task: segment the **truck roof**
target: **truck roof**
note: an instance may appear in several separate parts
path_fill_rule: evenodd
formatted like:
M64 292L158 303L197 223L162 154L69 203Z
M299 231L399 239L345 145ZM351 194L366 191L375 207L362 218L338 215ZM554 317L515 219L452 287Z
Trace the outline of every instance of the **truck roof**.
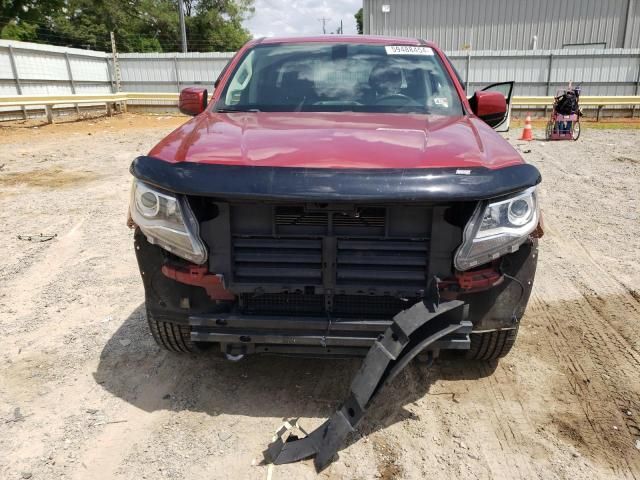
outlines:
M300 43L340 43L363 44L410 45L415 46L421 45L438 48L434 43L414 38L386 36L358 35L320 35L318 36L278 37L269 37L256 39L249 43L256 44Z

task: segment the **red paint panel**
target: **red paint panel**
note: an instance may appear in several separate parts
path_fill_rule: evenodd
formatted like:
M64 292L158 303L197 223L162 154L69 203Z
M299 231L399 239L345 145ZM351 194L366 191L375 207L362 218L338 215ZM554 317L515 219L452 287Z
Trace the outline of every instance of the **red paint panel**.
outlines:
M163 265L161 269L162 273L168 278L184 284L201 287L205 289L209 297L215 300L235 300L235 295L224 288L221 277L217 275L208 273L208 268L194 265L186 269L173 267L168 265Z
M395 168L484 167L495 168L522 163L521 157L510 145L481 120L469 116L441 117L421 115L355 113L351 112L333 113L216 113L206 112L173 132L150 151L149 155L170 162L191 162L233 165L320 168Z
M494 91L479 91L475 93L476 101L476 116L481 117L490 116L500 114L506 114L507 108L506 99L502 93Z
M467 113L456 117L428 115L339 112L335 113L289 112L263 112L215 113L210 109L174 131L150 151L149 155L170 162L189 162L232 165L319 168L399 168L486 167L492 169L523 163L522 158L506 141L472 113L461 86L444 54L434 44L426 43L440 56ZM419 45L419 40L360 36L332 36L289 39L254 40L248 43L236 54L214 94L213 104L228 81L234 66L248 49L261 42L274 43L332 42ZM487 101L485 108L496 112L501 106L496 95L503 96L498 93L480 92Z
M193 87L182 89L179 98L179 108L182 113L195 116L201 113L205 110L207 103L207 90L203 88Z

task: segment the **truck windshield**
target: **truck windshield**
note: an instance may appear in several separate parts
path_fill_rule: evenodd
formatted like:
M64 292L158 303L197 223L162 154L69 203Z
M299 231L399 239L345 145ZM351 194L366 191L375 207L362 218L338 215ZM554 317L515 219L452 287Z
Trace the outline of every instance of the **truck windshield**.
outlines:
M398 46L390 45L306 43L259 45L245 53L226 85L214 109L221 112L245 111L293 112L298 111L331 112L347 111L393 113L418 113L453 116L463 114L460 100L449 76L435 52L428 46Z

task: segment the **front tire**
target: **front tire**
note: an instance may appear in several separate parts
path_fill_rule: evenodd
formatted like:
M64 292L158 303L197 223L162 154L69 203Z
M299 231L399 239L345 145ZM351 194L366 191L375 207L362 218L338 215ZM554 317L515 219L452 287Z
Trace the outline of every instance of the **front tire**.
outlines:
M497 360L507 355L515 343L518 331L518 328L515 329L471 334L471 346L466 355L466 359L485 361Z
M201 351L201 347L191 340L191 327L158 320L154 316L147 308L146 312L148 325L156 344L165 350L176 353L197 353Z
M577 121L573 123L572 130L572 138L575 142L576 141L579 139L580 135L580 123L581 122Z
M546 128L545 137L547 141L551 140L551 139L553 132L554 126L554 122L550 121L549 121L546 126Z

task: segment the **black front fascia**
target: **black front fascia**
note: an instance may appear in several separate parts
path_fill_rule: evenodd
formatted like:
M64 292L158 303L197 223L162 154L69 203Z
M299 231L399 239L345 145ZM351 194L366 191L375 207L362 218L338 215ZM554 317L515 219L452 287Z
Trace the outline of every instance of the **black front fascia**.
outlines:
M489 169L484 167L464 168L397 169L342 169L228 165L185 162L171 163L148 156L140 156L133 161L130 170L135 177L154 186L176 193L234 200L269 200L361 202L383 201L388 202L439 202L474 201L498 197L520 191L541 182L540 172L533 165L520 164L498 169Z

